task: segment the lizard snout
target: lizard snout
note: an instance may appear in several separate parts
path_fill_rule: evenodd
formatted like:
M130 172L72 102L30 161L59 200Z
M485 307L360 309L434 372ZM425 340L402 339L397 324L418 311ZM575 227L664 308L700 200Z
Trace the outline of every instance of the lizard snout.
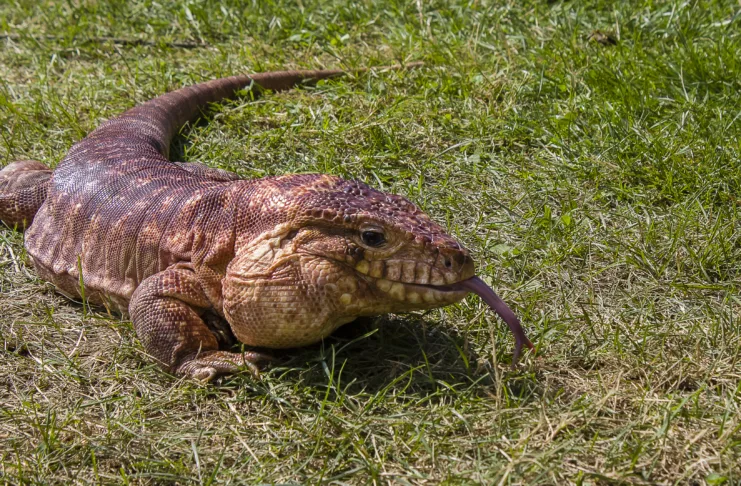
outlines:
M439 249L439 256L437 264L446 276L447 283L453 283L459 281L465 280L475 275L475 265L467 249L460 248L445 248Z

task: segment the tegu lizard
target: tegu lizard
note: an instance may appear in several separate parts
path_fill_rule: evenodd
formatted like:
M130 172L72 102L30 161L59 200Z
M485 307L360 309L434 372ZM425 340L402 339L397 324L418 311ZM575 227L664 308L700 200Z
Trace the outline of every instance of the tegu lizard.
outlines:
M286 175L250 180L196 163L171 162L168 158L169 144L184 124L199 117L208 104L231 98L245 89L287 90L296 84L340 76L341 70L272 72L228 77L178 89L141 104L106 122L76 144L53 171L37 161L13 162L0 171L0 219L9 225L26 228L25 247L38 273L66 295L127 313L146 352L171 372L204 380L245 367L255 372L263 355L255 351L234 351L236 341L258 348L289 348L316 342L357 317L429 309L459 302L470 290L482 296L509 325L516 337L515 362L523 345L532 348L513 312L476 276L470 252L408 199L374 189L361 182L320 174Z

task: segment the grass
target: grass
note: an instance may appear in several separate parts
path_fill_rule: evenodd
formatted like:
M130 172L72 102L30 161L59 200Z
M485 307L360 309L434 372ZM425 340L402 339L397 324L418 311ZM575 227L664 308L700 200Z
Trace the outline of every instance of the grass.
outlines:
M174 153L183 160L203 162L253 177L290 172L326 172L357 179L413 199L474 251L480 272L517 311L539 350L516 371L508 369L513 339L476 297L444 310L409 316L384 316L351 326L314 347L278 353L280 361L257 382L247 375L223 378L209 387L174 378L146 360L129 321L65 301L39 279L25 259L21 233L0 229L0 383L0 475L6 483L235 484L741 484L741 236L739 196L741 192L741 11L737 2L558 2L429 1L209 2L205 0L53 1L11 0L0 4L0 30L15 37L0 40L0 163L31 157L55 166L73 144L105 119L169 89L238 72L287 68L348 67L424 59L429 67L411 72L371 74L218 107L210 123L195 126L176 142ZM143 39L154 45L119 45L104 38ZM169 42L207 43L199 48L172 47Z

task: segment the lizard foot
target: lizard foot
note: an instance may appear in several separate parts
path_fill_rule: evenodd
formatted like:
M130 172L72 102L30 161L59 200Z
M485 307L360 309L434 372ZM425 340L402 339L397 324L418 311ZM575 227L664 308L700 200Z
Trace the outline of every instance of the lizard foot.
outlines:
M22 228L28 227L46 198L48 190L48 183L52 173L51 169L39 162L31 160L24 160L11 163L0 170L0 220L11 226L18 226Z
M206 383L221 375L237 373L246 367L255 378L259 378L259 372L258 363L273 360L270 356L252 351L246 351L242 353L238 353L225 351L207 351L194 356L192 358L184 360L175 370L177 375L189 377L202 382Z

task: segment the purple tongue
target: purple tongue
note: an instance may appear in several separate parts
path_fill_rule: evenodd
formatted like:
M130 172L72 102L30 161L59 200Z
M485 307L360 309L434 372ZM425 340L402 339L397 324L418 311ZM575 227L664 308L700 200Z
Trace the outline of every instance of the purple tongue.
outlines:
M525 334L519 320L514 313L500 297L485 283L478 277L475 276L459 283L454 286L474 293L481 297L506 323L513 334L515 338L515 348L512 360L512 366L516 365L524 345L534 351L534 347Z

